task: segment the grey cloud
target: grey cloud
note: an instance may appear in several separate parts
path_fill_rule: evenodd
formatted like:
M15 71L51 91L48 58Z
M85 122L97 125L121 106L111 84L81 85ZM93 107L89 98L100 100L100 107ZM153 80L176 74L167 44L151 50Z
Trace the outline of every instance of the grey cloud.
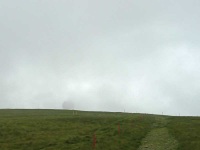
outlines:
M172 1L156 0L150 1L146 0L134 1L128 0L124 1L118 0L103 0L99 1L89 0L68 1L62 0L56 1L52 0L16 1L6 1L4 0L0 2L0 64L0 108L52 108L61 109L64 101L72 101L77 109L92 110L115 111L121 111L125 110L131 112L163 113L175 115L179 113L186 115L198 115L199 111L197 107L199 104L198 96L200 67L199 36L199 8L200 2L196 0L188 1L184 0Z

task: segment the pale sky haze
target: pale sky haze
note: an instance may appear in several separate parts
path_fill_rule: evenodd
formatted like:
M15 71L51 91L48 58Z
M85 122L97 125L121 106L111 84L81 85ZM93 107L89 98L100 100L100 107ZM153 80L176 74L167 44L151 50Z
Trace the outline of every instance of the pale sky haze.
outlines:
M0 108L29 108L52 109L62 109L63 103L67 102L75 108L80 110L117 111L138 112L177 115L200 115L200 26L200 0L27 0L0 0Z

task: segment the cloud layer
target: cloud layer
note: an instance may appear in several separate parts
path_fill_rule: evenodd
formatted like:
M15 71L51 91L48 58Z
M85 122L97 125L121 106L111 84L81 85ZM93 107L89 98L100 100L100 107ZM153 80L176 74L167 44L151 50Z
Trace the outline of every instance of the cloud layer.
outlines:
M114 111L141 112L152 113L161 113L175 115L200 115L198 107L200 104L199 98L200 82L200 44L199 16L200 12L199 8L200 4L199 0L180 0L174 1L154 0L150 1L146 0L127 0L123 1L119 0L103 0L99 1L89 0L61 0L57 1L53 0L11 1L2 0L0 3L0 63L0 108L49 108L60 109L65 101L73 102L75 109L91 110Z

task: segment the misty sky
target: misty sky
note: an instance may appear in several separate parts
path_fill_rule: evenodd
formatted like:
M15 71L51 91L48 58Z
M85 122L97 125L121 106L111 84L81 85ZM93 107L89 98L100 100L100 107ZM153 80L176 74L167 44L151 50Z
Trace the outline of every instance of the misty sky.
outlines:
M173 115L200 115L200 9L200 0L27 0L0 0L0 108L46 108L61 109L64 102L66 101L73 105L75 109L88 110L113 111L140 112L149 113L161 113Z

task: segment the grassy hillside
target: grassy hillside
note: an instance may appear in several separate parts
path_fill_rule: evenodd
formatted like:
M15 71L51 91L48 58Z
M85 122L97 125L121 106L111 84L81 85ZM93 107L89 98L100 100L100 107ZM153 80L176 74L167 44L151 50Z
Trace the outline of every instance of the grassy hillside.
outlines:
M71 150L76 149L87 150L92 149L93 141L93 136L95 132L97 140L96 145L96 149L121 149L136 149L140 144L141 139L151 130L151 126L154 121L154 116L146 116L129 114L119 113L81 112L79 110L75 116L72 111L58 110L0 110L0 149L25 149L23 150L34 149L36 150L41 149L69 149ZM120 125L120 134L118 129Z
M96 150L137 150L141 145L143 140L152 130L157 131L156 128L164 126L169 129L169 133L175 137L178 141L179 149L190 149L191 146L193 150L199 150L200 136L199 137L200 127L200 118L194 118L170 117L151 115L138 114L118 113L96 112L86 112L78 111L73 116L73 111L63 110L0 110L0 150L11 150L15 149L26 150L36 150L40 149L51 150L60 150L64 149L77 150L88 150L93 149L94 133L96 137Z
M200 118L198 117L171 117L169 121L168 128L171 134L179 141L179 145L178 149L181 150L200 150Z

